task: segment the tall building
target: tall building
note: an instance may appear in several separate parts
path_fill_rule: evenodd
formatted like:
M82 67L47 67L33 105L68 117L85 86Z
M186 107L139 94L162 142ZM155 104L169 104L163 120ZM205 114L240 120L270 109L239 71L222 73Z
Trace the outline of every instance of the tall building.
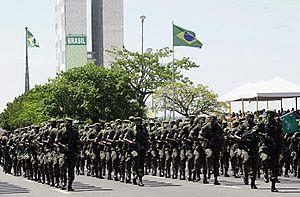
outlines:
M85 64L87 60L87 28L86 5L86 0L56 0L55 13L56 11L56 22L55 26L56 32L56 54L57 72L64 71L74 67L81 66Z
M87 24L87 0L56 0L56 5L55 9L56 15L56 38L57 72L64 71L74 67L82 66L88 61L96 61L97 65L101 66L110 67L110 62L113 62L113 56L106 51L115 47L122 48L124 41L123 4L123 0L91 0L91 24ZM91 25L92 33L92 51L87 53L87 27Z
M110 67L110 63L113 59L112 55L106 52L114 47L120 48L124 46L124 37L123 4L123 0L92 0L91 4L92 6L92 18L91 16L92 22L92 50L95 58L98 65L106 67Z

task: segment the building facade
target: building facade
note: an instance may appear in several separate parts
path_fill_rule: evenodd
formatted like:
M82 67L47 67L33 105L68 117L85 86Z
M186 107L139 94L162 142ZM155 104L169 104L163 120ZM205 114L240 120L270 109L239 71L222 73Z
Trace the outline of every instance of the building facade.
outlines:
M56 15L56 38L57 72L68 70L68 69L84 65L86 62L95 61L97 65L101 66L110 67L110 63L115 59L107 50L110 50L114 47L120 48L123 47L124 41L123 3L123 0L91 0L91 24L87 24L87 0L56 0L56 5L55 9ZM87 53L87 27L91 27L92 33L92 51Z
M114 59L111 54L106 51L110 50L114 47L121 48L124 44L124 26L123 0L92 0L91 4L92 6L92 18L91 16L92 22L92 50L94 53L97 65L106 67L110 67L110 64Z
M71 68L84 65L87 60L87 28L86 5L86 0L56 0L55 12L56 14L56 22L55 26L56 32L56 58L57 72L65 71Z

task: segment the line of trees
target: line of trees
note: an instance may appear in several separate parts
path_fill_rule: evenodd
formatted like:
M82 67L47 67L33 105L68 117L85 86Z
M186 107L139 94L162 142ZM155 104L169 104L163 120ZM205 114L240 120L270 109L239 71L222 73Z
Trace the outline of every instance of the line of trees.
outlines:
M59 118L70 117L81 121L98 122L99 119L108 121L117 119L118 118L125 119L132 115L145 117L146 111L146 107L145 102L153 93L157 103L157 111L163 108L171 109L172 98L170 92L167 93L167 103L161 105L163 96L163 90L167 89L170 91L170 85L172 77L172 62L163 64L160 62L165 61L172 55L172 51L168 48L160 49L156 51L148 51L143 55L137 52L128 51L125 48L121 50L114 49L110 52L117 58L110 69L107 69L90 63L82 67L75 68L59 74L44 85L39 85L29 91L18 97L12 102L7 104L7 108L0 115L0 127L9 130L34 124L38 124L53 118ZM201 85L195 85L186 78L182 73L183 70L188 70L200 67L188 58L183 58L179 60L175 60L174 66L176 86L175 108L178 113L184 116L195 115L220 110L220 104L217 100L217 95L208 89L208 87Z

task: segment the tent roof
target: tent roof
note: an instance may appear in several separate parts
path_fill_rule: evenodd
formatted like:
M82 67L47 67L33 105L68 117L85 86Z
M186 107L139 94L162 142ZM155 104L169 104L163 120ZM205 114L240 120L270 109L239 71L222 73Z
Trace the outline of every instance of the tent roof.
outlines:
M268 81L265 81L261 80L255 83L249 83L249 82L236 88L220 97L221 102L222 101L241 101L242 99L247 100L254 100L258 99L259 101L270 100L279 100L282 98L287 98L300 97L300 86L277 77L276 77Z

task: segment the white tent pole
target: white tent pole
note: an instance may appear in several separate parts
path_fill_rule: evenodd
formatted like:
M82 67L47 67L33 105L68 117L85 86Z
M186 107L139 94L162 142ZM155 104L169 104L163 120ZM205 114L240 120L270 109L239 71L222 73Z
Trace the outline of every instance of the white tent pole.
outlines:
M242 116L244 116L245 110L244 103L244 99L242 97Z
M259 116L259 108L258 101L258 97L256 97L256 105L257 117Z

